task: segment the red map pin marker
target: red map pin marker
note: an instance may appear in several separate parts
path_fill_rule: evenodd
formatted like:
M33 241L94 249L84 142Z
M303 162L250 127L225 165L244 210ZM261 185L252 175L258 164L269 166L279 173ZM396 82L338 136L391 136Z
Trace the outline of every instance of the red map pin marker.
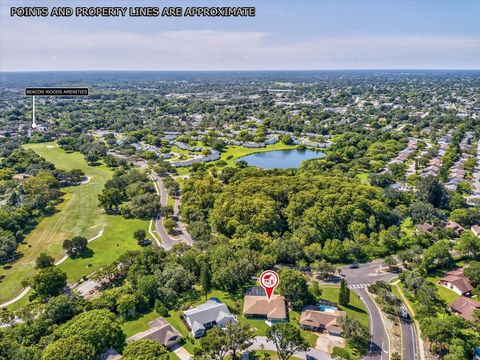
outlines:
M273 294L274 289L278 286L279 282L279 278L278 274L274 271L270 270L266 270L261 274L260 279L261 286L263 287L266 293L268 300L269 301L270 301Z

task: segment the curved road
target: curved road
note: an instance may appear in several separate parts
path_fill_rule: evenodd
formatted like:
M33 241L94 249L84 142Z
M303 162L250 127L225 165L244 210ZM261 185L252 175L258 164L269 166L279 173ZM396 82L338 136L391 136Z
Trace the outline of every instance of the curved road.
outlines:
M381 280L388 282L394 278L397 274L377 271L382 267L382 259L368 263L359 265L357 269L348 266L341 268L341 272L349 284L349 288L357 293L366 307L370 318L370 332L372 337L369 348L369 352L364 359L373 360L379 360L388 359L389 347L388 337L379 311L376 305L366 290L367 286ZM403 359L414 360L417 358L417 339L413 323L410 321L402 322Z
M371 339L369 345L369 350L367 355L363 359L367 360L388 359L389 349L388 335L387 334L380 314L374 302L367 292L365 288L354 289L354 291L360 298L365 305L370 319L370 329Z
M156 231L161 238L163 247L168 250L174 245L182 242L188 245L193 245L193 240L188 233L185 224L178 220L178 227L179 233L177 237L172 236L165 230L162 219L159 212L155 220L155 225ZM166 206L168 202L168 193L166 189L163 181L160 176L159 176L152 171L151 175L158 187L160 194L160 202L161 206ZM178 216L179 199L175 198L174 214Z

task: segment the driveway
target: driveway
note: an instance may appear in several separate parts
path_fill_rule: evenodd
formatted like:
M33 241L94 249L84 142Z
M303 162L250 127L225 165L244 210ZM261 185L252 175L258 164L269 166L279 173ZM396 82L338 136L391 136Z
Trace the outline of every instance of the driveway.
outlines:
M267 337L263 336L256 336L253 343L247 350L247 351L242 354L242 360L248 359L248 353L252 351L259 350L265 350L276 351L276 348L273 342L267 340ZM304 360L307 359L307 354L311 359L322 360L332 360L329 354L320 350L316 349L311 349L306 352L299 352L294 354L294 356Z
M192 355L182 346L178 344L171 348L171 350L182 360L188 360L192 358Z
M328 334L320 334L317 340L316 345L316 349L321 350L321 351L330 353L332 352L334 347L345 347L346 342L345 339L339 336L336 336Z

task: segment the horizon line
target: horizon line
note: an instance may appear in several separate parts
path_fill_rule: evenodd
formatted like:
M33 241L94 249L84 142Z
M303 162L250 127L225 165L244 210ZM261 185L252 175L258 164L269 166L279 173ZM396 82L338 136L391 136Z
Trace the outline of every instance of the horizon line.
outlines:
M311 71L358 71L480 71L480 68L344 68L340 69L221 69L217 70L207 69L167 69L161 70L147 69L143 70L139 69L126 69L112 70L98 69L94 70L90 69L74 70L0 70L0 73L44 73L51 72L49 73L74 72L288 72Z

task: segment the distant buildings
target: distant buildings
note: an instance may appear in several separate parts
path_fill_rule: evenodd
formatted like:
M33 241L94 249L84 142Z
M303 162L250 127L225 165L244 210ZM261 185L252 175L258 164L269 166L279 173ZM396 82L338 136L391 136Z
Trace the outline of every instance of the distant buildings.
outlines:
M248 148L263 148L265 147L265 143L258 143L246 142L248 143L243 143L243 147Z
M279 141L277 137L276 136L272 136L266 139L268 140L265 141L265 145L271 145L275 144Z
M438 158L434 158L432 159L431 159L428 166L424 168L420 176L424 177L429 176L436 176L442 164L442 161Z
M186 167L191 166L195 163L208 162L215 161L219 159L220 159L221 155L219 151L212 149L210 155L204 156L182 161L172 162L172 166L177 167Z
M172 144L183 150L195 152L199 152L203 150L202 149L201 147L192 147L185 143L181 142L175 142Z
M399 153L394 159L389 162L392 163L403 163L409 158L412 153L414 153L417 147L418 139L414 138L409 138L409 142L406 148Z

